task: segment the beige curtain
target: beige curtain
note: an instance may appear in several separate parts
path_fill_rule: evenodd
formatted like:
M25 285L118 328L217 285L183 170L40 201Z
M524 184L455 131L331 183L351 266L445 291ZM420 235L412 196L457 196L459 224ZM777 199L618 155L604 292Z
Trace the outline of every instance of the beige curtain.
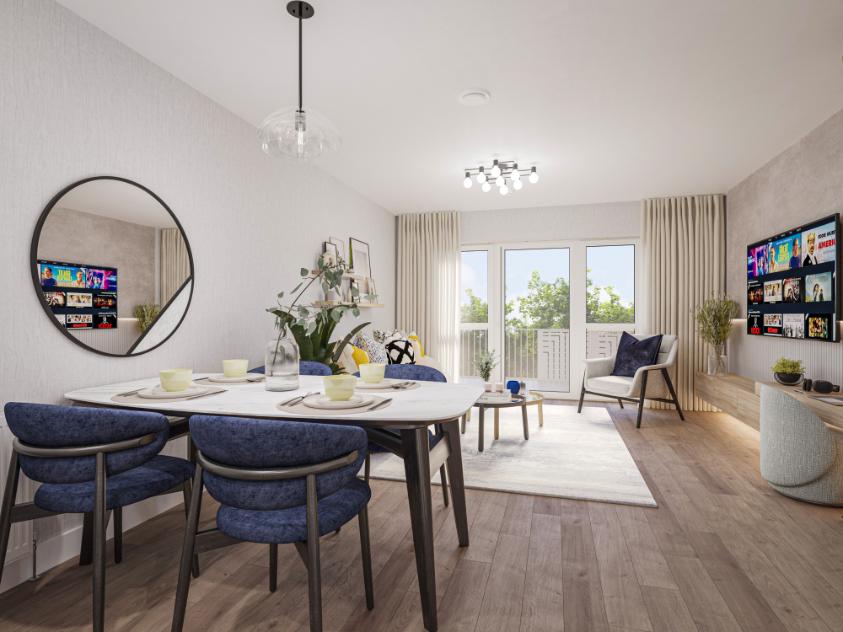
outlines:
M707 351L705 343L697 336L693 310L708 297L722 294L725 290L725 195L699 195L650 199L642 201L642 221L646 284L648 295L647 332L678 335L679 339L678 364L676 375L676 391L681 404L686 410L712 410L710 406L695 395L694 380L696 372L704 370Z
M161 304L162 308L167 303L190 275L190 262L186 245L180 230L176 228L161 229L160 246L160 276Z
M459 216L456 211L398 215L397 327L408 331L415 330L419 335L426 352L441 364L449 379L456 377L459 348L459 314L458 307L460 256Z

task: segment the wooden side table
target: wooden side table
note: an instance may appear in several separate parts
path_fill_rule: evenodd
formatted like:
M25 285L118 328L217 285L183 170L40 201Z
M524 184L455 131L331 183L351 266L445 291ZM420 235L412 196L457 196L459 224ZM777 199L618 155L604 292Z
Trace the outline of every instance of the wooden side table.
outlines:
M527 406L534 405L538 407L539 426L543 428L543 397L537 393L529 393L525 396L521 395L513 396L510 401L484 401L482 396L475 405L479 409L478 432L478 452L484 452L485 410L491 408L494 412L494 440L498 440L500 435L500 409L519 406L522 412L522 422L524 439L529 441L529 429L527 413ZM466 424L470 417L470 411L462 418L462 433L465 433Z

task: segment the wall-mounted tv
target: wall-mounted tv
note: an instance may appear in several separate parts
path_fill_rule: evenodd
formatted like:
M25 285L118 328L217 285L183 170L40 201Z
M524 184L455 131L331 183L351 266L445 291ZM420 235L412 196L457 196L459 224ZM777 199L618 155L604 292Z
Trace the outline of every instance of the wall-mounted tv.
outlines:
M41 260L37 260L38 274L44 299L59 322L69 329L117 329L117 268Z
M835 342L839 340L837 318L839 303L839 289L837 271L840 260L840 250L837 236L839 229L839 215L834 214L747 246L747 334Z

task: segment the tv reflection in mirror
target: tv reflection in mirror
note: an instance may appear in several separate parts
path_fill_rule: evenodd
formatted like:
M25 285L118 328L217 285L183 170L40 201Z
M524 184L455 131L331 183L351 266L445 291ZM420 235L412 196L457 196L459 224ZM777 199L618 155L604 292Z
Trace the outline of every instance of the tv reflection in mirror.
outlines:
M77 182L60 192L43 211L33 238L32 251L33 277L43 306L55 324L73 341L91 350L108 355L136 355L150 350L163 343L182 322L192 295L193 263L189 245L179 222L162 200L142 185L117 177L103 176ZM159 314L153 320L149 314Z

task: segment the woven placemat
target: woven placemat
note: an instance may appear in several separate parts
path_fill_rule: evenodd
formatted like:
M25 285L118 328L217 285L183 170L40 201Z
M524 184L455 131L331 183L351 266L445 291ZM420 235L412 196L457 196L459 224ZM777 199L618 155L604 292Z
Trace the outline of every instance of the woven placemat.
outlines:
M203 398L220 393L227 392L225 388L213 386L206 386L207 392L186 397L179 397L175 396L171 398L147 398L141 397L135 393L130 395L115 395L111 397L111 401L118 403L146 404L165 403L173 403Z
M397 392L416 389L420 387L420 383L411 381L407 385L396 388L391 385L386 385L375 388L376 387L365 388L357 386L355 392L360 395L372 392Z
M309 407L300 402L292 405L282 405L282 403L277 404L276 408L281 411L299 416L321 417L330 416L345 416L367 412L374 406L383 401L389 399L376 395L365 395L372 398L371 405L354 408L336 409L318 409ZM391 400L377 409L377 411L385 410L391 406L393 400Z
M194 383L205 385L221 386L247 384L261 382L265 379L265 376L260 374L251 374L248 378L242 381L220 382L211 380L210 377L205 377L194 380Z

